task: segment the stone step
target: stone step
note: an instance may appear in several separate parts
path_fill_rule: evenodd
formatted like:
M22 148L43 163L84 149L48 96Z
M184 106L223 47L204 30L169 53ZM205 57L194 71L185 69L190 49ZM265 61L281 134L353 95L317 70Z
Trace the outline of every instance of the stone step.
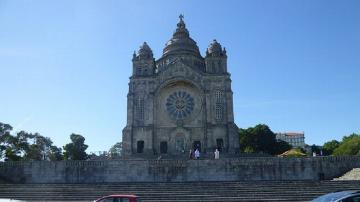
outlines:
M202 200L227 199L226 201L231 200L229 199L240 201L257 199L258 200L279 200L298 201L304 201L309 200L309 197L294 197L296 196L290 197L283 196L273 197L261 197L263 198L257 197L239 197L219 196L214 196L210 197L206 196L200 197L182 196L180 197L156 198L157 197L149 198L142 198L142 201L149 201L176 200L193 200L197 201ZM51 198L35 198L19 197L18 200L37 201L41 200L48 201L91 201L95 199L93 198L87 198L87 199L76 197ZM313 196L312 195L311 199L315 197Z
M107 186L87 185L83 186L63 185L59 186L55 185L50 185L42 186L31 184L33 185L24 185L26 186L18 185L14 186L8 185L0 187L1 189L5 189L9 188L14 189L18 188L21 189L38 189L36 188L46 189L92 189L90 188L97 189L130 189L134 188L151 189L164 189L175 190L179 188L184 189L203 188L205 189L220 188L224 187L229 188L244 188L253 186L255 185L225 185L209 186L203 185L205 186L195 186L191 185L177 186L170 185L164 186L159 186L155 185L149 186L134 185L114 186ZM281 188L286 188L290 189L295 188L298 186L301 186L305 188L311 188L308 186L320 186L324 187L325 186L330 187L347 186L360 185L360 181L358 182L345 183L333 184L299 184L277 185L259 185L255 183L257 188L274 188L274 189L278 188L283 189Z
M92 201L100 196L119 193L130 193L138 195L142 197L143 201L158 201L162 202L169 201L262 201L308 201L320 195L330 192L341 190L351 190L356 189L360 190L360 181L263 181L256 181L248 182L201 182L179 183L119 183L97 184L0 184L0 198L11 198L30 201Z

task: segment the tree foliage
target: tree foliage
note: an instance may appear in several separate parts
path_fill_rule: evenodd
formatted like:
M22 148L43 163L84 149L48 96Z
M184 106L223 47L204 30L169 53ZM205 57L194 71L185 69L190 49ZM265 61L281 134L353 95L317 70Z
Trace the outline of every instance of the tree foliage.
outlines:
M9 145L9 141L10 142L12 137L10 134L10 133L12 130L13 129L11 125L0 122L0 159L1 159L5 158L6 154L12 155L16 155L12 153L11 150L8 149Z
M24 156L24 160L45 160L49 151L51 144L52 146L52 140L51 142L50 138L44 137L37 133L33 134L30 134L29 137L33 143L28 145Z
M312 146L311 144L311 152L317 154L315 155L320 155L322 150L321 147L321 146L313 144Z
M29 149L29 144L28 140L31 136L32 135L24 131L20 131L14 136L10 134L10 132L6 133L1 136L1 141L3 157L5 158L5 161L18 161L23 159L23 157Z
M286 142L282 141L278 141L276 140L276 136L267 125L263 124L259 124L254 127L252 127L245 129L240 129L239 133L240 135L240 148L242 152L249 153L257 153L261 152L271 154L273 155L282 153L287 150L291 149L291 145L290 145Z
M282 140L277 140L277 141L276 145L274 149L275 153L273 154L280 154L293 148L292 147L289 143L288 143ZM301 150L300 148L299 150Z
M332 155L335 149L338 148L339 144L340 146L340 142L336 140L333 140L329 141L325 143L324 144L322 148L324 156L325 155Z
M334 151L333 154L337 156L346 155L360 155L360 135L354 133L348 136L344 136L341 143L339 145Z
M122 148L122 142L118 142L112 146L109 151L110 155L113 156L121 156Z
M63 160L64 156L63 158L62 149L60 147L52 146L50 146L49 154L48 158L49 156L49 160L54 161L58 161Z
M0 136L4 135L2 134L11 133L9 132L13 129L11 125L2 123L1 121L0 123Z
M4 159L6 161L34 160L51 160L52 150L57 147L52 145L53 143L50 138L42 136L38 133L34 133L34 134L23 131L18 132L14 135L11 134L12 128L9 124L0 123L0 159ZM61 152L57 157L58 159L62 158Z
M86 160L88 157L86 150L89 146L85 144L85 138L78 134L70 134L71 143L67 144L63 147L64 151L60 148L54 145L51 139L43 136L38 133L29 133L25 131L21 131L13 134L13 129L11 125L2 123L0 121L0 160L11 161L16 161L47 160L56 161L65 159L74 160ZM121 152L122 144L118 143L111 148L111 152L119 154Z
M63 148L64 150L64 158L68 160L86 160L88 157L87 153L85 152L88 147L89 146L85 144L85 138L82 136L78 134L72 134L70 135L71 143L66 144Z

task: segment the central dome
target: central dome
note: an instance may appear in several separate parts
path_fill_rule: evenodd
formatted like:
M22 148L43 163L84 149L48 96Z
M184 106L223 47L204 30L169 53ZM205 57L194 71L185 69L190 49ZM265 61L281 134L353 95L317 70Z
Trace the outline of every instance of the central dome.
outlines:
M180 20L177 24L177 28L173 35L173 37L167 42L165 47L163 50L163 57L168 55L177 54L190 54L199 57L201 57L198 46L197 45L195 41L191 38L190 38L188 30L186 28L185 24L183 20L183 16L181 15L179 16Z

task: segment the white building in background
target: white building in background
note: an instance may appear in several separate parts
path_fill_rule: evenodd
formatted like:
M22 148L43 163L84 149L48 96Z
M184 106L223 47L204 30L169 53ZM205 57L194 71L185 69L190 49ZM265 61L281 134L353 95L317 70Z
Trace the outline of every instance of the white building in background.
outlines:
M283 133L276 133L276 139L278 140L282 140L288 143L294 147L298 147L303 148L305 147L305 143L304 138L305 140L304 133L305 132L298 133L300 132L285 132Z

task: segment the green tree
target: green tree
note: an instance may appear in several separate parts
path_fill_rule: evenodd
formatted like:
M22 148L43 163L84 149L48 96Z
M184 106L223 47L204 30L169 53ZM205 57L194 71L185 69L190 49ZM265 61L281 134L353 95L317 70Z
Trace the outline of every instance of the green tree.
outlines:
M62 150L61 148L54 146L50 146L50 150L48 156L48 158L52 161L58 161L63 160L64 156L63 158Z
M17 150L15 150L13 149L9 147L5 149L5 161L20 161L22 158L20 154Z
M282 153L291 149L292 149L292 146L288 143L287 142L282 140L278 140L274 149L275 154L282 154Z
M358 137L359 135L360 134L353 133L352 134L348 136L344 136L342 140L342 142L345 142L349 140L350 139L355 138L353 137Z
M6 151L8 147L8 141L11 136L10 133L12 130L13 129L11 125L0 122L0 159L4 158L5 156Z
M324 144L322 148L323 150L323 154L326 155L332 155L334 151L340 144L340 142L336 140L332 140L330 141L329 141L325 143Z
M275 154L279 154L290 149L291 149L291 145L283 141L278 141L276 140L276 136L267 125L263 124L259 124L254 127L252 127L245 129L241 129L239 130L240 140L240 147L241 151L246 153L257 152L261 152L270 154L274 155Z
M88 145L84 144L85 140L86 139L82 136L78 134L72 134L70 135L71 143L67 144L63 147L64 151L64 158L68 160L86 160L88 157L87 153L85 151L88 147Z
M122 148L122 142L118 142L112 146L109 151L110 155L113 156L121 156Z
M61 148L56 148L58 147L52 145L53 143L50 138L42 136L38 133L33 134L23 131L18 132L15 136L10 134L12 127L8 124L0 123L0 159L7 161L33 160L62 160L62 155Z
M8 133L9 135L12 130L13 129L11 125L2 123L1 121L0 123L0 136L3 136L1 135Z
M250 146L246 146L242 151L245 153L255 153L254 149L252 149L254 148Z
M321 146L313 144L312 146L311 144L311 150L313 154L314 152L318 155L322 154L321 153Z
M27 151L28 151L30 146L30 142L29 141L34 138L34 135L25 131L21 131L16 134L16 148L20 151L22 155L25 155Z
M17 161L22 160L23 155L25 154L29 147L28 138L32 135L24 131L21 131L16 134L16 136L12 136L10 133L6 133L1 136L2 153L4 153L3 157L5 161Z
M52 142L50 138L42 136L38 133L36 133L28 136L29 138L28 142L33 142L31 145L30 143L24 155L24 160L46 160L48 159L50 147L51 147L53 142Z
M337 156L346 155L360 155L360 135L355 133L348 136L344 136L342 141L339 145L334 151L333 154Z

